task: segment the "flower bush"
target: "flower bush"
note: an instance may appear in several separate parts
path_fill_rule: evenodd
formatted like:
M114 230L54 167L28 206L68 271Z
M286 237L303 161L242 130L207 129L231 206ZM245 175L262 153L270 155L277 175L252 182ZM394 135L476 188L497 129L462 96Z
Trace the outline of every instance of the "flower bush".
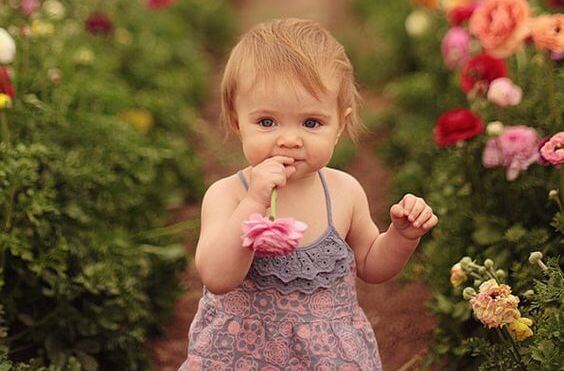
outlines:
M395 172L391 190L398 196L406 192L419 194L429 200L441 221L431 235L424 238L406 273L425 280L433 290L433 298L429 305L438 322L426 360L426 366L457 369L519 368L552 370L562 368L560 317L555 313L562 312L561 260L559 256L564 225L564 171L561 164L562 107L564 102L562 56L558 45L563 36L558 27L561 9L549 2L508 1L486 0L480 1L465 0L421 5L405 1L419 17L425 11L427 32L412 35L409 30L396 31L401 20L394 19L378 24L390 43L401 43L408 51L401 56L410 64L381 89L394 103L375 120L391 134L378 153ZM474 300L478 313L491 324L504 323L502 337L472 318L472 306L460 297L463 292L468 300L479 292L479 286L496 277L497 291L508 300L499 308L506 317L491 317L497 307L490 307L485 296L483 301ZM472 271L456 265L465 255L480 260L490 258L505 268L503 280L496 276L487 278L476 269ZM468 127L456 120L444 120L454 110L466 112L465 116L479 118L487 130L465 131ZM548 272L523 263L534 249L551 256ZM448 38L463 31L470 35L468 50L464 39L461 47ZM378 5L365 0L357 0L357 7L370 7L376 14ZM515 348L509 343L522 338L522 346ZM470 52L459 61L457 49ZM516 316L514 301L509 295L519 299ZM454 56L449 53L448 42L453 43ZM367 11L366 24L372 23L371 13ZM491 282L483 288L493 290L496 286ZM473 287L463 287L467 278ZM510 294L503 285L511 288ZM534 333L531 337L526 327Z
M150 368L148 352L142 347L149 336L157 334L180 290L176 274L186 266L186 254L182 244L187 228L194 228L194 220L172 226L168 210L201 196L203 186L199 163L190 146L187 129L206 93L206 57L228 43L230 19L228 9L219 2L184 1L155 11L143 2L119 1L104 3L103 13L90 2L28 1L10 1L0 7L0 97L0 152L0 369L123 369L134 370ZM212 49L203 46L215 42Z

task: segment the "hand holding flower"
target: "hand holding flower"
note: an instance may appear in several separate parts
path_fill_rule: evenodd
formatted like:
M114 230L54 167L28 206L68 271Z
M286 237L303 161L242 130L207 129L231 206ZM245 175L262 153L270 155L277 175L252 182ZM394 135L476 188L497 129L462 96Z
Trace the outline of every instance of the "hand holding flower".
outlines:
M437 225L438 219L431 208L423 199L410 194L406 194L399 203L392 205L390 213L392 223L400 234L405 238L414 240L419 238Z

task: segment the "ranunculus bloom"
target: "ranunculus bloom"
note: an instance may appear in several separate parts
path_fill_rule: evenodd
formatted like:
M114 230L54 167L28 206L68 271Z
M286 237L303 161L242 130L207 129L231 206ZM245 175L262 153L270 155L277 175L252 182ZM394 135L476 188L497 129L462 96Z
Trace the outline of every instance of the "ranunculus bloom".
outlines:
M14 59L16 51L16 46L14 41L12 37L5 29L0 27L0 64L7 64L11 63Z
M442 147L447 147L456 144L457 142L466 140L481 134L484 130L484 125L481 119L474 113L467 109L454 109L444 113L438 118L437 123L434 129L434 138L437 144Z
M111 33L113 30L113 24L111 20L103 13L99 12L94 12L89 15L85 22L85 27L87 31L93 34L103 34L103 35Z
M9 96L13 99L15 98L15 93L12 85L11 85L7 67L0 67L0 93L5 94Z
M242 228L243 232L242 238L243 242L242 245L254 251L257 256L270 256L285 255L295 250L307 227L305 223L296 220L292 218L280 218L273 221L257 213L251 214L248 220L243 222Z
M525 170L533 163L537 161L539 157L538 146L540 139L535 129L525 126L515 126L511 127L506 127L504 131L499 137L490 139L485 146L482 157L483 165L487 168L502 166L507 167L506 176L507 181L512 181L516 179L520 172Z
M509 78L504 77L493 80L490 84L487 94L487 99L501 107L512 106L518 105L521 101L522 95L522 89L518 86L513 83Z
M540 152L542 159L548 162L553 165L559 165L564 163L564 131L555 134L541 147Z
M2 93L0 93L0 110L1 110L7 107L10 107L12 102L11 98L7 95Z
M549 50L555 53L560 53L564 52L564 14L554 14L552 15L544 15L533 19L531 27L532 29L532 37L536 47L540 50Z
M519 298L511 294L511 290L509 286L504 284L498 285L495 279L490 279L480 285L479 292L476 296L469 300L476 318L489 328L497 328L512 323L515 319L520 317L520 313L518 309Z
M512 322L508 326L508 330L512 337L519 341L521 341L533 335L533 331L529 328L533 323L531 319L523 317L519 317Z
M481 44L488 53L499 58L504 58L512 54L516 51L522 48L525 38L529 35L529 7L527 1L523 0L484 0L477 8L472 15L469 21L469 27L471 32L479 39Z
M149 9L155 10L168 7L172 5L175 1L176 0L146 0L146 4Z
M504 126L502 122L498 121L494 121L489 123L488 123L486 127L486 133L490 136L498 136L503 132L504 128Z
M470 43L471 39L469 34L461 27L452 27L445 35L442 41L441 48L443 59L446 66L450 69L454 69L466 63L470 56Z
M24 15L28 17L40 7L40 3L39 0L21 0L20 6L20 10Z
M459 26L461 25L472 16L478 4L473 3L468 5L458 6L453 8L448 11L447 16L450 24L454 26Z
M460 263L457 263L451 267L451 272L450 281L453 286L453 287L457 287L461 285L462 283L466 281L467 277L467 276L463 269L462 268Z
M470 59L463 67L461 73L461 87L466 94L476 87L479 93L485 93L493 80L507 75L507 67L504 61L485 54L480 54Z

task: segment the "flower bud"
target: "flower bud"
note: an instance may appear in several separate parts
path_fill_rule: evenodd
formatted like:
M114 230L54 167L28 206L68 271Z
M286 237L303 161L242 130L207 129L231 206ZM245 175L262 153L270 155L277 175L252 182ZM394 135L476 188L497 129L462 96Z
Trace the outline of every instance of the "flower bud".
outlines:
M527 290L523 293L523 297L529 300L530 300L534 297L535 293L534 290L530 289L528 290Z
M491 259L486 259L484 262L484 268L485 266L488 270L489 269L493 268L494 264L493 260Z
M498 136L503 132L504 128L504 126L502 122L498 121L494 121L487 124L486 131L487 135L492 136Z
M461 285L467 278L466 273L462 270L461 265L460 263L457 263L451 267L451 274L450 281L453 286L453 287L457 287Z
M481 266L480 268L479 266L478 272L481 274L485 274L487 269L486 268L485 266Z
M463 291L463 297L465 300L469 300L473 297L476 296L476 291L471 287L466 287Z
M473 283L474 285L474 286L478 287L482 284L482 280L476 279L475 279Z
M534 251L536 252L532 252L529 257L529 262L532 264L536 264L541 260L543 256L541 252L539 251Z
M500 280L504 279L506 276L506 272L504 270L500 269L498 269L495 273L497 278Z
M16 51L16 45L14 40L10 34L5 29L0 27L0 64L7 64L12 63L15 57Z
M466 271L470 270L470 266L468 266L472 263L472 259L469 257L463 257L460 261L461 267Z
M553 189L549 191L548 198L551 199L558 199L558 191L554 189Z
M428 32L431 27L432 21L431 17L428 12L418 9L411 12L408 16L405 21L405 28L408 34L413 37L418 37L422 36Z

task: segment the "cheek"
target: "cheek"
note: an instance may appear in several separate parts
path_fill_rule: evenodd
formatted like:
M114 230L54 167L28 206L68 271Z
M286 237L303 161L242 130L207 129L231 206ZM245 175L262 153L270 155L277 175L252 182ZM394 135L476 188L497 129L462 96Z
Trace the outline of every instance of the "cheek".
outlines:
M242 147L244 155L248 162L251 166L255 166L266 159L270 153L270 148L262 142L264 141L254 140L251 138L247 138L242 141Z

